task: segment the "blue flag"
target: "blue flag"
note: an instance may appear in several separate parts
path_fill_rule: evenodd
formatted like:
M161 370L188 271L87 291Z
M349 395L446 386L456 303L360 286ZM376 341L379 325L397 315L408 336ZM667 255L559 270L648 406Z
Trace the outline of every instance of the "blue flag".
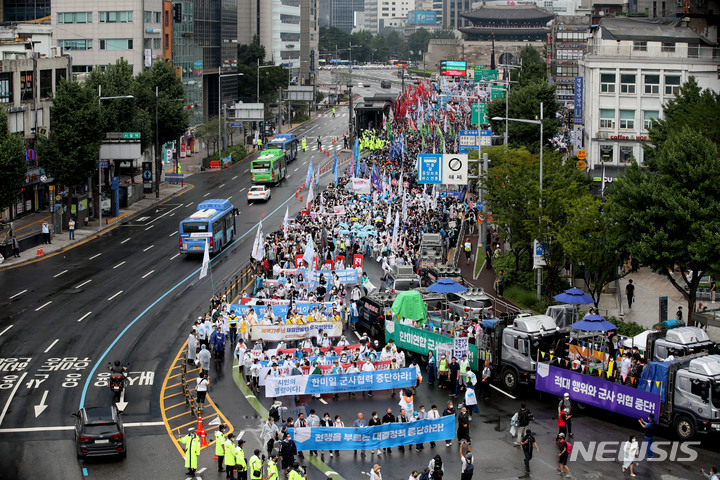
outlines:
M336 186L338 182L338 160L336 150L334 153L334 160L332 168L332 172L334 175L334 180Z
M382 182L376 171L374 167L373 168L371 176L371 182L374 187L379 191L377 192L381 192L383 191L382 186Z
M353 150L353 155L355 166L355 177L356 177L360 176L359 175L360 151L359 140L356 138Z
M306 176L305 185L309 187L312 179L313 173L313 164L311 159Z

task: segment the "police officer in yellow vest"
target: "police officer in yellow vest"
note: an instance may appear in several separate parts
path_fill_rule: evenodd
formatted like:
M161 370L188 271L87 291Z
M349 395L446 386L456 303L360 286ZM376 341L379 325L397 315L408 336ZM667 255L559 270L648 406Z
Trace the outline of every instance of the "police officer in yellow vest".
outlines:
M237 443L234 454L235 454L236 468L238 480L247 480L247 463L245 457L245 453L242 447L244 446L245 440L240 439Z
M218 468L218 472L223 472L224 450L224 445L225 439L224 432L227 427L225 424L221 424L215 432L215 455L217 456Z
M250 480L262 480L262 474L263 460L260 459L260 450L255 448L254 454L250 459L248 463L248 469L250 473ZM262 457L264 458L264 454Z
M259 135L257 141L257 146L258 150L260 150L262 146L262 139Z
M302 151L305 152L307 147L307 142L305 137L303 137L301 142L302 146Z
M236 478L234 474L236 465L235 452L235 444L234 440L235 435L233 433L229 433L224 443L224 447L226 470L226 478L232 479Z
M279 476L277 464L278 457L277 453L272 453L267 465L267 475L266 480L279 480Z
M300 466L298 462L294 462L293 467L293 468L290 472L288 478L288 480L302 480L303 478L307 478L307 473L303 474L300 473Z
M188 470L187 475L194 476L197 468L197 463L201 448L201 440L195 433L195 428L190 427L187 435L179 439L179 442L185 446L185 466Z

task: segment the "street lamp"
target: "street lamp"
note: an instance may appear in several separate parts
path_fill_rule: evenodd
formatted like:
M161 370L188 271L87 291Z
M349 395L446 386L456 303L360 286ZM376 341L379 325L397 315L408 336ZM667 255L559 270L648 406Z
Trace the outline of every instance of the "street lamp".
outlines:
M543 120L544 116L543 107L543 102L540 102L540 120L521 119L502 117L492 117L492 120L496 121L505 120L506 122L511 121L540 125L540 153L539 158L540 162L539 183L539 189L540 193L539 200L539 207L542 207L543 176ZM537 292L538 299L540 299L541 293L541 285L540 276L543 269L539 269L538 277ZM507 128L506 130L506 136L507 134Z
M224 143L224 137L222 137L222 130L221 132L223 121L221 103L222 103L221 90L221 83L222 78L226 77L239 76L244 76L244 73L235 73L221 74L221 68L219 68L218 89L218 149L219 156L223 149L222 147Z
M260 60L258 57L257 62L257 89L256 102L259 103L260 87L259 89L260 84L259 79L260 69L263 68L272 68L276 66L274 65L265 65L261 66L260 64Z
M102 200L101 196L102 192L102 170L100 158L98 155L98 214L99 226L101 229L102 221ZM134 98L134 95L114 96L107 96L103 97L101 94L102 86L100 83L98 86L98 106L100 110L102 100L121 99L127 99Z

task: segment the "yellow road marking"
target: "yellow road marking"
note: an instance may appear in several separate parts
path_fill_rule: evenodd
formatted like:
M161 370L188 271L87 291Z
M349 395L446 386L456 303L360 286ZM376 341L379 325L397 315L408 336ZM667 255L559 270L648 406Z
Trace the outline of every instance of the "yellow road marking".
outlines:
M168 418L168 422L170 420L172 420L181 416L191 414L191 412L190 411L186 411L179 414Z

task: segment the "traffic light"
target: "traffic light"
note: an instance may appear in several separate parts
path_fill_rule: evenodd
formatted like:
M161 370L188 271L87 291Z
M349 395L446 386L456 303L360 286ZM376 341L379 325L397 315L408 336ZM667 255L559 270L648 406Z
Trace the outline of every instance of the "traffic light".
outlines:
M182 23L182 5L181 3L177 3L173 5L174 17L174 22L177 23Z

